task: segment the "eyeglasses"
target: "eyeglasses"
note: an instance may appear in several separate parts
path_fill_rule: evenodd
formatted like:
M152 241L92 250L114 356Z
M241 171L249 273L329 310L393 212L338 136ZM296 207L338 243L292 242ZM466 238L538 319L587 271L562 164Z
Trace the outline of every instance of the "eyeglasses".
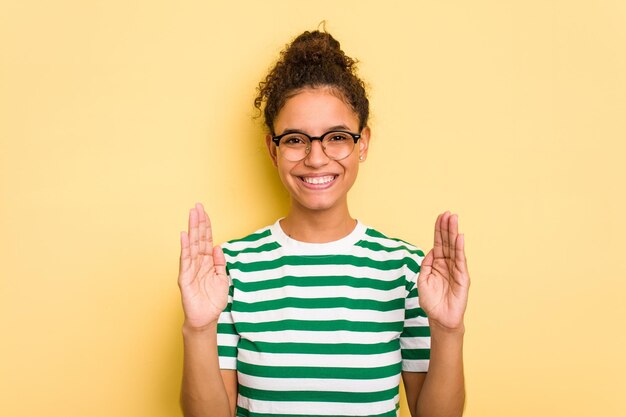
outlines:
M272 140L280 150L284 158L292 162L297 162L303 160L310 153L312 146L312 141L319 140L323 150L327 157L333 160L341 160L347 158L352 152L361 135L345 131L335 130L324 133L321 137L313 137L301 132L290 132L280 135L272 137Z

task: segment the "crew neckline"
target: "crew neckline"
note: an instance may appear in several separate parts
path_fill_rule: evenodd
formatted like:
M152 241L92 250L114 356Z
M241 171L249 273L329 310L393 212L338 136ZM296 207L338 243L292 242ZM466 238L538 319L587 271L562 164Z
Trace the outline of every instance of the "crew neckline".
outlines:
M281 227L280 222L283 218L279 218L270 228L272 234L280 245L295 252L303 252L307 254L320 255L336 254L341 251L351 247L363 238L367 227L357 219L354 229L347 235L337 240L323 243L316 243L299 241L288 236Z

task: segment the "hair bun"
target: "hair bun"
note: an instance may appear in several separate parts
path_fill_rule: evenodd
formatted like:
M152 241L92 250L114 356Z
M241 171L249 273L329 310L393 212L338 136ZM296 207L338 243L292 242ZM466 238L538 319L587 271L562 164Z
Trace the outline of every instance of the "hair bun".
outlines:
M307 31L298 36L286 50L284 58L287 63L298 66L314 65L312 66L329 65L335 65L342 69L349 69L356 63L344 53L340 47L340 43L329 34L324 32L317 31L309 32Z

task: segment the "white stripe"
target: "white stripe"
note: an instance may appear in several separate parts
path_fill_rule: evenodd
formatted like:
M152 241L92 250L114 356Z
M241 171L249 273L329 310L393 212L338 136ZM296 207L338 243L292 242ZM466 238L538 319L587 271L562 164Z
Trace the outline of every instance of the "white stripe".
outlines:
M407 310L414 309L420 307L419 301L419 297L408 297L407 299L406 297L405 308Z
M309 331L287 330L285 331L273 331L253 333L241 333L246 335L248 339L259 342L294 343L361 343L365 344L386 343L399 337L400 332L393 332L389 331L381 332L363 332L341 331Z
M401 337L400 340L400 344L402 349L412 350L415 349L426 349L431 347L431 341L430 337Z
M392 281L406 275L413 277L414 273L405 267L389 270L382 270L367 266L359 266L344 264L340 265L285 265L277 268L258 271L254 271L242 272L235 268L229 269L231 276L244 282L256 282L279 278L286 276L304 277L309 278L317 276L329 276L330 271L337 276L347 276L357 278L370 278L387 281Z
M402 370L412 372L427 372L429 365L429 360L423 359L419 360L402 360Z
M243 362L255 365L266 366L278 366L282 367L297 366L324 367L357 368L370 368L393 365L401 361L401 355L400 351L394 351L386 353L367 355L342 355L306 354L267 353L250 351L243 349L239 349L238 353L239 359Z
M346 320L358 322L391 323L396 322L404 321L404 309L386 311L349 309L345 307L317 309L304 309L291 307L274 310L251 312L245 312L235 311L233 313L238 323L259 323L293 319L294 320L328 321L335 320Z
M269 235L257 240L253 241L248 241L226 242L220 246L231 251L240 251L249 248L256 248L261 246L267 243L276 242L276 240L270 233ZM269 226L258 230L251 234L258 234L266 232Z
M393 399L384 401L369 403L347 403L303 402L271 401L252 400L240 394L237 402L239 406L248 410L260 413L277 414L310 414L317 415L340 416L375 415L395 410L395 406L399 400L397 394Z
M378 243L385 247L394 248L405 247L411 250L422 250L417 247L409 243L390 239L391 238L383 238L366 235L365 240L371 242ZM416 256L418 255L413 255Z
M226 357L221 357L221 355L218 359L220 369L228 369L235 370L236 368L236 358Z
M285 287L262 290L251 292L243 292L235 289L237 300L242 302L251 303L262 301L278 300L289 297L312 299L325 298L344 297L356 300L390 301L400 298L405 298L406 292L404 286L398 287L392 290L385 291L368 288L357 288L346 286L320 287L307 287L285 286Z
M217 336L217 342L218 346L223 346L236 347L239 341L240 337L239 335L227 334L218 333Z
M232 316L230 312L225 312L223 311L218 318L218 324L232 324L233 322Z
M322 391L345 392L372 392L389 390L399 385L400 374L385 378L360 380L356 379L325 379L303 378L268 378L252 376L240 373L238 373L238 381L243 385L249 387L262 387L267 390L276 391Z
M405 322L405 327L427 327L429 323L427 317L426 317L419 316L414 318L408 319Z
M392 252L380 251L376 251L358 246L351 246L349 252L341 253L329 253L325 255L353 256L370 259L374 261L380 261L399 260L409 258L413 258L419 265L423 257L411 253L405 250L399 250ZM265 252L259 252L241 253L236 255L237 261L247 264L249 263L273 261L292 254L286 254L284 248L278 248L273 250ZM255 244L255 247L262 246Z

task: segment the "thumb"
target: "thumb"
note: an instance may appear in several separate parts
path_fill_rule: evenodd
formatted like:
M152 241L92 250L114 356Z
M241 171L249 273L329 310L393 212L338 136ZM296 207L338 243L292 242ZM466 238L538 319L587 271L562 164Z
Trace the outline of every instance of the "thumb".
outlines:
M434 256L432 248L423 259L421 264L420 267L420 271L418 277L418 281L421 279L425 279L431 273L433 264Z
M221 246L215 246L213 249L213 259L215 270L218 275L226 275L226 263L224 254Z

